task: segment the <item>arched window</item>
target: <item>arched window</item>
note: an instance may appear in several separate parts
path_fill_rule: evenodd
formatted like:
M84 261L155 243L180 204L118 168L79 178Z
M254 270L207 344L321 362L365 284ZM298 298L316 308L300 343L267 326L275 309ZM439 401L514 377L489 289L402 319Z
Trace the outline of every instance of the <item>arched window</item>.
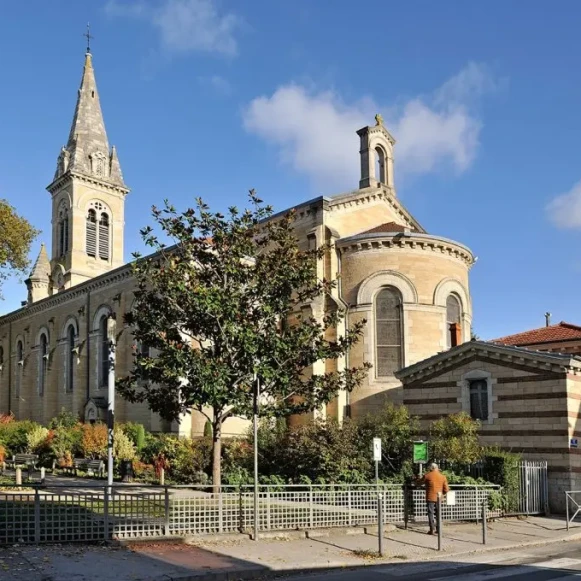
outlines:
M376 377L389 377L402 367L402 300L401 293L394 287L385 287L377 293L375 300L376 372Z
M457 296L453 294L449 294L446 301L447 343L447 348L455 347L461 343L461 317L462 311L460 302Z
M86 222L86 252L88 256L96 257L97 245L97 217L95 209L89 209L88 212Z
M99 225L99 258L103 260L109 260L109 218L106 213L102 213L100 218Z
M386 177L386 156L384 150L380 147L375 148L375 162L376 160L375 169L375 174L377 181L383 184L387 184Z
M66 392L72 392L74 387L74 365L76 356L75 349L75 328L72 324L68 326L66 334L66 355L65 362L66 368L65 370Z
M107 333L107 325L108 319L107 315L103 315L99 321L99 338L98 361L98 365L99 387L106 387L108 378L109 366L109 347Z
M48 352L48 341L47 336L44 332L40 335L39 352L39 363L38 392L39 396L43 396L45 391L48 366L49 353Z
M16 347L16 359L15 382L15 395L19 398L21 388L23 368L24 364L23 351L23 344L21 340L18 340Z

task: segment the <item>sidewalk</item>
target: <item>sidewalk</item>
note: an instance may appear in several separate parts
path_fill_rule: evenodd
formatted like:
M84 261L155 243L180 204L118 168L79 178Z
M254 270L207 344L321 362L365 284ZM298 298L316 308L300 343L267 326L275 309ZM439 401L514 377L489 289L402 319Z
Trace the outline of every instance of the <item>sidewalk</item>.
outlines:
M277 573L329 568L355 567L384 563L399 563L442 558L463 557L475 552L488 551L497 552L504 549L581 539L581 525L573 526L567 533L565 520L557 518L531 517L525 519L507 519L489 523L487 546L482 545L482 526L474 524L445 525L443 551L437 552L437 537L426 535L426 528L415 525L407 530L397 529L386 534L384 542L385 558L377 558L378 537L372 534L335 534L331 529L326 536L289 540L261 539L258 543L247 539L228 539L211 542L199 538L189 543L171 542L136 543L126 548L71 545L67 546L18 546L0 549L0 581L23 579L30 581L79 581L85 579L95 581L158 581L171 579L175 581L212 581L272 577Z

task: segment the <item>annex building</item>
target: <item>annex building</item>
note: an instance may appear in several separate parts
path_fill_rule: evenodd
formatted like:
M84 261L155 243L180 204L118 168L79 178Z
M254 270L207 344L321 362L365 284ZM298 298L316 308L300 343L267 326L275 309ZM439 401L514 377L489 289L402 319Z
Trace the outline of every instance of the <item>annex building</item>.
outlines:
M52 238L42 247L27 282L28 298L23 307L0 317L0 412L45 423L64 407L88 421L104 417L107 374L107 318L114 312L119 322L132 306L134 284L130 265L124 262L124 208L129 193L115 148L109 145L95 79L92 54L87 53L69 138L58 155L54 177L47 188L52 200ZM358 188L332 197L319 197L297 206L296 232L303 246L331 243L333 248L318 265L321 276L341 278L332 298L310 306L313 316L320 317L326 308L344 308L347 312L346 325L364 318L368 321L363 340L350 352L348 361L318 362L312 370L315 374L336 365L357 365L369 360L374 366L362 387L352 394L342 393L319 414L339 419L373 412L386 394L400 404L404 399L401 381L394 376L397 371L469 340L472 314L468 272L475 261L472 252L462 244L428 233L398 200L394 180L394 140L378 114L375 125L358 130L361 173ZM117 420L142 422L151 431L172 431L187 435L202 434L205 420L195 414L169 425L142 404L133 404L120 399L115 403ZM136 347L130 328L119 328L116 373L120 378L130 371ZM238 433L246 424L234 418L224 425L224 434Z

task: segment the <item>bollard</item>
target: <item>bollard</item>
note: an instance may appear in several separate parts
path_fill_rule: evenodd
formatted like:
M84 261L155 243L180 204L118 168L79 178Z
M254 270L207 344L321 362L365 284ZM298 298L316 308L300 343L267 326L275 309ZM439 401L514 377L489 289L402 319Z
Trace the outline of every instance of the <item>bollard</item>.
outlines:
M441 511L442 505L442 493L438 493L437 502L437 523L438 545L438 551L442 551L442 509Z
M22 469L19 467L18 466L15 470L16 485L19 486L23 485L22 484Z
M161 467L159 471L159 484L162 486L166 485L165 484L165 471L163 467Z
M45 482L45 469L46 468L42 467L40 469L40 478L41 484L44 484Z
M482 525L483 529L482 534L483 532L483 544L486 545L487 543L487 511L486 498L485 498L482 503Z
M378 502L377 506L378 514L378 548L379 556L384 556L383 547L383 500L382 495L380 492L378 495Z

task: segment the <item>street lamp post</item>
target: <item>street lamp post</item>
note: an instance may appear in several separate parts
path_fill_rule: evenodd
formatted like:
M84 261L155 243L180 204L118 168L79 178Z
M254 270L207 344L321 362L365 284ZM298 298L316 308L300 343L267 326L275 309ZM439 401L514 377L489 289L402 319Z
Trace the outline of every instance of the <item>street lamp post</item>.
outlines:
M108 459L107 470L108 492L111 495L113 482L113 456L114 434L114 418L115 396L115 369L116 347L116 319L114 313L108 317L107 322L108 358L108 398L107 417L108 439Z
M258 505L259 500L258 487L258 428L259 408L260 386L258 374L256 375L254 381L253 422L253 435L254 471L254 540L258 541L258 532L259 528L258 523L259 514Z

